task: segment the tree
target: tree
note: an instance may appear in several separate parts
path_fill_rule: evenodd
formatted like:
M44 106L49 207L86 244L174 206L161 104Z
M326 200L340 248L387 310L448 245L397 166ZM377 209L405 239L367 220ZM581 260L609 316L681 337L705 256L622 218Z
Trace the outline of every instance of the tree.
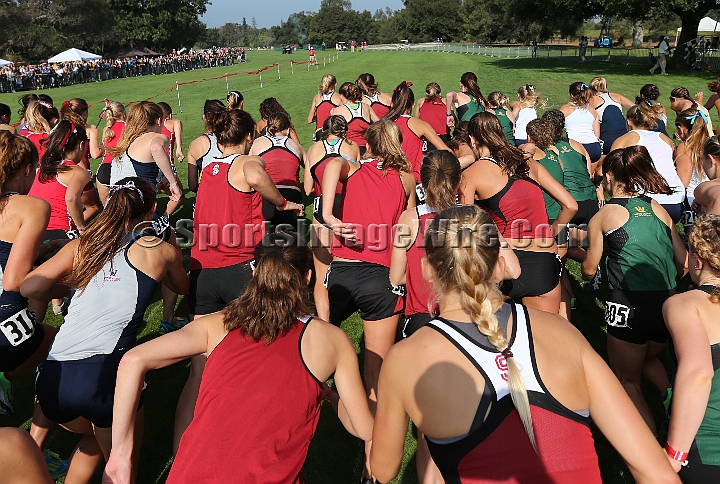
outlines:
M346 11L352 10L351 0L321 0L321 9L324 7L338 7Z
M406 6L403 12L404 26L409 40L420 42L433 40L440 38L447 40L458 40L462 38L463 25L460 15L461 0L447 0L440 2L436 0L408 0L404 2Z
M155 49L163 49L167 50L184 46L192 46L206 29L205 25L198 18L205 13L208 0L147 0L140 2L133 0L109 0L111 8L115 14L117 21L117 29L123 34L124 42L132 46L139 45L145 45Z

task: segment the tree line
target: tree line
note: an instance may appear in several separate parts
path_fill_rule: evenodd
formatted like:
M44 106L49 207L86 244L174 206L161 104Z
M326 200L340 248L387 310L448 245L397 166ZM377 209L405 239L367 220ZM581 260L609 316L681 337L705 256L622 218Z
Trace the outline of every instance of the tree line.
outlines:
M206 27L198 18L206 12L207 0L0 0L0 54L15 54L29 60L44 59L68 48L74 47L100 54L107 54L120 47L145 47L164 52L180 46L191 46L206 35Z

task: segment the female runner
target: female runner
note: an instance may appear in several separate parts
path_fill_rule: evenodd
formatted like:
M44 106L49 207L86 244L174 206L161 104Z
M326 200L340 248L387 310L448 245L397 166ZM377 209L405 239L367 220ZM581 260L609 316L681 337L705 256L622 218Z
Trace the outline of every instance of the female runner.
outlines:
M571 100L570 103L563 105L560 110L565 116L565 128L567 132L568 138L574 140L583 145L590 157L591 163L595 166L602 158L602 147L599 139L600 133L600 123L599 116L596 110L591 106L590 101L592 97L592 89L583 82L576 82L570 85L569 91Z
M488 96L488 110L496 115L502 127L504 133L508 141L511 145L515 145L516 143L514 135L514 126L515 118L511 110L508 109L509 98L499 91L493 91Z
M695 201L692 208L699 214L709 213L720 214L720 184L717 180L720 175L720 138L717 134L707 141L703 150L703 170L709 181L701 183L695 190Z
M628 132L625 119L623 115L623 108L627 108L632 107L635 103L618 93L609 92L606 79L601 77L594 77L590 84L594 95L590 100L590 106L595 109L598 115L600 124L600 139L603 143L603 154L608 154L615 140Z
M290 138L289 133L291 126L290 120L284 113L274 113L269 116L266 128L267 135L257 138L253 143L248 155L262 157L265 163L265 170L281 194L286 200L302 205L302 195L299 178L299 171L305 157L305 151L300 144ZM269 200L263 200L263 217L275 227L284 224L289 224L297 230L297 215L291 212L279 211Z
M130 484L135 416L143 380L147 370L165 367L190 356L208 354L208 358L194 418L184 435L167 483L199 482L220 484L229 482L282 483L302 484L301 470L320 415L321 397L329 402L348 431L366 441L370 439L373 421L362 386L354 346L342 330L307 314L306 297L310 271L310 252L305 241L296 241L296 234L267 234L254 251L256 267L246 292L221 312L197 319L179 331L150 341L130 351L122 360L118 374L112 452L105 470L107 483ZM339 394L323 384L333 374ZM258 445L259 441L273 444Z
M515 130L514 134L516 146L520 146L527 142L527 134L525 128L530 121L538 118L537 113L536 106L541 99L534 86L530 84L525 84L518 89L517 96L518 100L511 104L513 114L515 118Z
M655 124L651 125L651 129L667 136L667 124L668 118L666 109L658 100L660 96L660 92L657 86L653 84L647 84L642 87L638 96L636 96L636 104L640 104L644 101L652 102L652 106L654 111Z
M17 133L27 138L35 145L38 155L38 164L45 151L45 145L44 141L48 138L50 132L56 125L59 119L59 114L56 108L42 101L38 101L30 104L25 112L26 127L24 131L19 130Z
M178 163L184 160L185 156L182 151L182 138L183 128L181 120L172 119L172 109L169 104L162 102L156 103L163 110L162 133L168 137L170 141L168 155L174 167L176 159Z
M433 129L439 138L445 143L450 140L450 131L447 122L445 101L441 95L441 88L437 83L431 82L426 87L426 96L418 101L415 112L415 117L428 123ZM440 149L433 145L427 140L424 152Z
M323 283L324 277L332 260L330 249L333 240L332 231L326 224L322 216L322 179L327 162L334 157L341 156L354 166L360 158L360 153L358 145L352 141L347 139L347 123L343 117L338 115L332 115L325 120L319 141L314 144L308 149L305 164L305 173L312 175L304 177L304 188L307 196L315 195L313 207L313 222L311 228L311 245L314 257L315 283L313 292L316 310L319 317L326 321L330 321L330 308L327 289ZM334 204L333 213L338 217L343 185L339 183L334 193Z
M363 322L365 348L364 381L372 412L377 396L377 380L384 356L395 341L396 330L402 305L401 291L389 284L389 271L392 247L392 230L404 210L415 206L413 194L415 183L411 166L401 148L399 126L388 120L382 120L369 127L366 133L368 151L363 164L352 164L343 158L336 157L328 161L322 179L322 193L333 193L340 181L345 181L344 194L338 217L333 214L333 199L329 197L322 199L322 216L336 236L331 252L333 259L325 279L330 301L330 322L338 325L358 310ZM363 478L370 478L370 472L367 461ZM366 458L369 459L369 444L366 444Z
M560 282L562 267L554 237L559 227L567 224L577 211L577 204L562 186L540 164L529 165L519 149L510 145L503 134L499 121L490 113L480 113L469 124L468 131L472 148L478 161L464 171L466 181L462 189L461 202L467 204L475 203L491 214L500 233L514 250L522 269L520 277L513 281L505 281L502 286L503 293L512 298L523 298L523 304L557 314L560 308L561 295ZM561 208L554 222L550 225L543 197L543 190L559 203Z
M19 372L33 369L42 362L57 330L36 320L33 310L41 310L42 302L29 301L19 293L20 285L32 268L50 217L50 207L47 202L27 195L33 183L37 166L37 153L31 142L2 129L0 136L0 283L2 289L0 296L0 364L0 373ZM11 412L11 401L0 402L10 408L0 408L0 413ZM43 246L41 251L46 253L47 247ZM47 309L47 301L43 303Z
M423 276L431 281L440 305L440 316L389 350L381 371L379 398L373 435L372 470L379 482L388 482L397 475L401 462L409 417L425 435L432 456L446 482L602 483L590 427L590 416L624 458L638 483L679 483L666 458L601 357L590 346L584 336L560 317L520 305L504 304L498 285L505 265L497 238L487 228L493 221L487 213L474 206L458 206L440 213L426 230Z
M668 298L663 307L663 315L673 340L678 365L673 391L670 423L666 449L675 470L680 472L680 477L685 484L720 482L720 450L717 437L720 433L720 324L720 293L720 215L709 214L698 218L689 236L689 272L696 289Z
M714 134L708 110L702 105L702 99L703 95L702 91L696 94L698 100L691 97L688 89L684 87L677 87L672 90L670 94L670 103L669 107L678 115L683 111L693 109L701 113L706 121L706 129L709 137L713 136Z
M588 229L589 245L586 258L582 265L583 278L589 280L594 276L602 258L604 249L608 249L607 272L611 291L605 305L605 318L607 323L609 364L613 370L653 434L657 434L654 420L640 388L641 375L645 375L663 395L670 386L667 374L657 355L666 346L667 330L662 317L662 306L665 300L674 294L678 272L683 275L687 257L685 248L670 217L661 205L646 194L668 193L672 190L659 172L655 169L647 149L643 146L631 146L623 149L613 150L603 162L605 188L613 198L591 219Z
M405 323L402 336L408 337L432 320L429 307L435 306L431 285L422 278L421 260L425 255L424 245L426 228L437 213L456 205L456 194L459 190L462 177L460 162L450 152L442 151L429 152L424 158L421 173L422 185L427 195L425 204L403 212L398 222L398 227L407 227L410 232L396 231L390 270L390 282L395 286L406 285ZM425 440L419 435L416 462L419 482L425 484L444 483L441 474L432 460ZM505 248L502 253L508 260L505 278L512 279L520 275L519 263L512 250Z
M420 179L420 170L422 165L424 138L438 150L450 150L436 133L435 129L428 123L420 119L411 116L415 100L413 90L409 87L413 84L403 81L393 90L392 103L392 108L386 113L385 118L395 122L400 129L402 142L402 149L411 165L413 174L417 183L416 192L420 201L424 201L424 194Z
M71 288L77 290L71 302L67 316L38 372L36 383L37 398L44 416L70 430L88 436L79 443L68 472L67 482L80 482L79 475L92 476L96 464L109 457L111 445L111 426L113 419L113 397L118 366L123 355L135 345L137 331L142 327L145 311L153 299L158 283L167 284L174 292L187 293L188 279L178 250L156 238L134 232L135 227L152 219L155 209L155 193L150 183L137 177L122 180L112 188L106 207L95 222L88 227L87 235L66 245L53 257L29 274L21 285L21 292L28 297L43 298L68 296ZM99 459L92 459L92 450L99 447L102 452ZM143 406L136 403L136 412ZM82 459L76 454L85 454Z
M707 179L703 169L703 150L708 138L706 119L702 112L692 109L680 112L675 122L676 129L675 138L681 140L680 144L675 148L673 156L678 175L685 188L685 199L683 203L683 215L681 221L688 234L688 228L694 224L695 213L692 209L695 198L694 192L697 187Z
M203 113L203 119L205 128L205 132L189 144L187 157L188 163L188 189L194 192L198 192L199 180L199 176L205 166L211 159L221 157L222 153L218 147L216 131L217 129L217 123L221 115L226 109L220 100L206 100L204 104Z
M653 124L656 120L657 104L651 101L642 101L641 103L629 109L627 113L627 123L631 131L616 140L612 147L612 150L638 145L646 147L650 155L655 168L665 180L666 184L671 188L671 192L654 192L649 195L661 205L669 213L674 223L679 221L683 212L684 187L673 162L673 155L674 143L665 135L652 129Z
M461 76L460 83L460 92L448 92L446 96L446 112L447 122L449 126L455 126L455 117L452 112L453 107L455 107L458 121L469 121L476 114L484 111L487 105L487 101L480 90L477 80L477 76L471 72L466 72Z
M106 125L102 133L102 142L105 152L96 174L97 188L100 199L103 204L107 201L110 185L111 164L113 160L113 154L109 151L117 146L125 126L126 114L125 106L121 103L114 101L108 101L100 117L106 119Z
M380 119L373 109L362 108L367 105L363 102L363 96L358 86L352 83L346 82L340 87L339 92L342 104L331 111L330 115L340 115L346 120L348 127L347 138L352 141L358 144L362 156L365 152L367 143L364 136L366 130L370 124Z
M266 128L269 117L274 113L284 113L290 120L291 118L289 114L279 103L274 97L265 99L260 105L259 110L262 119L256 124L256 137L267 135ZM298 143L301 143L294 128L291 124L290 135L291 138ZM235 108L229 107L228 109L237 109Z
M0 131L8 131L13 134L17 133L15 129L10 123L12 114L9 106L0 102Z
M315 123L315 131L313 135L313 142L319 141L325 120L329 117L331 111L342 103L340 96L335 90L337 85L337 81L335 76L331 74L327 74L322 77L321 82L318 88L318 92L313 98L308 116L308 124Z
M243 110L244 102L244 96L238 91L231 91L227 94L226 103L226 109L230 110L234 109Z
M265 162L257 156L248 156L256 123L246 111L232 110L223 112L218 122L216 131L223 156L207 161L201 175L204 180L197 192L193 233L195 243L191 249L190 272L190 288L187 305L189 319L221 311L244 292L252 276L253 252L263 233L262 199L267 199L281 211L294 211L300 216L303 206L284 199L265 170ZM177 450L182 435L192 419L206 357L198 353L191 361L191 371L178 403L175 421L174 450Z
M88 139L93 138L97 140L99 136L97 126L87 124L87 120L89 112L89 107L86 101L80 98L74 98L68 101L64 101L59 112L61 120L65 120L69 121L79 128L84 128L87 135ZM96 159L102 157L102 151L97 143L86 143L85 148L85 152L79 162L80 166L86 170L90 169L89 159L91 157Z
M355 82L362 94L362 102L370 107L377 117L378 118L382 118L391 109L392 105L391 95L380 91L379 90L373 75L368 73L362 73Z

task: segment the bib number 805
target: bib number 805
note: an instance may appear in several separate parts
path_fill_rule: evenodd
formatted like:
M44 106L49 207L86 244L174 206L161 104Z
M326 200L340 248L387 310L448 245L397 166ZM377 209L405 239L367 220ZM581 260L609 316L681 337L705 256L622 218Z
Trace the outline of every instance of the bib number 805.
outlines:
M607 301L605 307L605 319L607 325L620 328L630 328L628 322L630 315L631 308L627 306L609 301Z
M25 308L14 315L0 323L0 330L12 346L17 346L28 340L35 333L35 317L33 313Z

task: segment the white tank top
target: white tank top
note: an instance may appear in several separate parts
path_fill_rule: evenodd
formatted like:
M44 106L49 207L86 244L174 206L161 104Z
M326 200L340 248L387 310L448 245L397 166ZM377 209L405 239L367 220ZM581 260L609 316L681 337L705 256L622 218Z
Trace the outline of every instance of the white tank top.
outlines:
M691 206L695 199L694 192L698 185L708 180L704 172L698 173L694 166L691 179L689 184L686 189L686 195L689 206L690 204Z
M656 169L674 191L674 193L670 195L648 193L646 194L661 204L673 204L682 203L684 196L684 186L677 173L673 160L673 149L664 141L660 137L661 133L644 130L633 130L632 132L637 133L640 139L636 145L646 147L652 159Z
M537 118L537 113L534 107L525 107L520 110L517 117L515 122L515 126L514 137L520 140L527 140L527 136L526 127L529 122Z
M591 144L599 141L593 130L593 126L595 118L588 108L575 106L574 111L565 118L565 127L567 132L568 138L582 144Z

